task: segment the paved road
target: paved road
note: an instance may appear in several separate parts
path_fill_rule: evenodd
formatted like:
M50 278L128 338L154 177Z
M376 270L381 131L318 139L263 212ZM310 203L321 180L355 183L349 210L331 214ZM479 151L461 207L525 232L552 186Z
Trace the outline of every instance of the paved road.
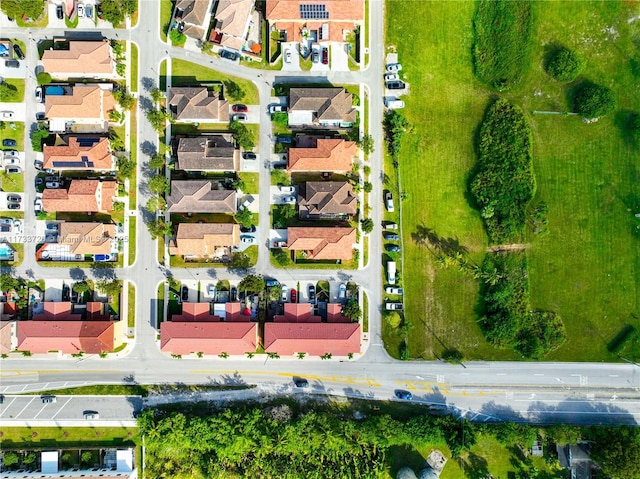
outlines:
M357 281L369 298L369 338L365 354L354 361L306 359L302 360L265 360L264 356L223 360L216 358L174 360L160 353L156 340L156 289L167 273L156 261L156 242L151 240L143 221L138 221L136 262L130 267L117 270L117 277L135 282L137 288L135 345L127 353L108 359L86 357L81 359L13 358L2 361L0 390L6 394L59 387L59 384L120 383L131 378L143 384L181 382L189 384L241 382L254 383L273 392L285 393L291 389L291 376L306 376L312 384L311 392L383 399L391 398L396 388L412 390L415 401L443 405L476 420L491 418L516 418L532 421L555 421L637 423L640 418L640 369L633 364L547 363L469 363L464 366L430 362L400 362L390 359L384 349L380 334L382 293L381 266L377 259L381 257L382 154L383 150L382 117L382 77L384 65L383 26L384 2L370 0L370 62L367 68L358 72L299 72L282 72L255 70L164 44L159 37L159 3L140 2L139 25L129 30L101 30L106 37L134 41L140 49L139 61L138 160L138 213L143 218L147 213L144 207L149 196L145 183L149 176L145 151L157 150L158 137L145 118L143 110L150 83L156 86L160 62L167 57L180 58L253 81L258 87L260 98L259 158L268 159L271 146L270 122L266 110L273 83L291 81L316 83L322 78L337 84L358 83L365 84L370 102L369 115L370 132L375 140L375 153L370 156L371 177L375 187L370 197L375 227L369 243L369 263L359 271L281 270L270 265L267 238L270 219L267 201L260 203L259 260L252 272L269 275L291 284L299 279L314 280ZM28 55L35 66L34 40L64 34L68 29L17 29L3 17L0 21L4 36L21 39L29 44ZM30 253L15 274L45 279L69 278L71 272L65 268L42 268L36 264L31 248L26 248ZM178 279L240 279L244 273L221 269L174 269L170 272ZM270 176L268 168L260 167L260 195L268 199ZM31 76L27 82L27 96L35 87L35 81ZM35 106L27 103L26 115L34 118ZM32 184L33 170L27 169L26 188ZM26 235L30 232L33 214L28 212ZM95 277L93 271L85 270L88 277Z

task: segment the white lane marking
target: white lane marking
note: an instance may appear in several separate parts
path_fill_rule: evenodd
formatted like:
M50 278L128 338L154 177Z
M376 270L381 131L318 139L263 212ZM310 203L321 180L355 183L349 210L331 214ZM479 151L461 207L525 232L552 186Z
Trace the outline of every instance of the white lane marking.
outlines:
M497 376L505 376L508 374L506 373L496 373Z
M55 419L56 417L62 410L73 398L68 398L68 399L59 409L53 416L51 419Z
M544 374L542 373L534 373L534 376L544 376Z
M615 374L610 374L609 377L619 377L619 375Z
M33 397L27 404L14 418L19 418L22 413L33 401L36 397Z

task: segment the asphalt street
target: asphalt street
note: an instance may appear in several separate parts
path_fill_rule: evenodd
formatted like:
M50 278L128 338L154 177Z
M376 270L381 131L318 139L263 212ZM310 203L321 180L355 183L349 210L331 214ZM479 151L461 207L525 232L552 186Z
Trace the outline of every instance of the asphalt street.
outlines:
M555 422L637 424L640 417L640 368L633 364L575 363L474 362L461 365L419 361L403 362L393 360L386 353L381 337L382 280L380 259L382 252L381 231L383 141L384 1L372 0L369 4L371 21L369 27L370 48L369 63L363 70L351 72L284 72L254 69L230 63L219 58L167 45L159 37L160 16L158 2L139 2L139 24L128 30L102 29L104 37L133 41L140 49L137 124L138 191L136 208L140 218L149 217L144 205L151 194L145 184L152 173L148 167L149 151L158 151L158 136L145 117L143 108L149 101L149 88L158 85L159 66L164 59L179 58L252 81L258 88L260 99L259 158L269 159L272 145L271 123L267 110L273 84L290 81L316 83L322 79L337 84L364 84L369 98L368 124L375 141L375 151L369 158L374 188L369 197L375 227L369 240L369 262L361 270L305 270L276 268L269 263L268 234L270 222L268 201L260 201L259 248L258 264L249 271L292 283L302 280L356 281L367 295L369 303L369 333L363 345L364 354L352 360L336 358L326 361L310 358L300 360L253 358L195 358L173 359L159 351L156 324L156 289L169 272L157 262L156 242L152 240L143 221L137 221L136 260L133 265L115 271L118 278L132 281L137 285L135 343L123 353L104 359L88 356L78 359L12 357L1 361L0 392L6 395L52 388L60 384L120 383L132 380L141 384L174 383L198 384L239 383L257 384L271 392L302 394L292 389L291 378L296 375L308 378L311 384L310 393L389 400L397 388L413 391L414 401L437 405L476 420L514 419L537 422ZM29 65L37 64L36 41L66 34L68 29L19 29L2 17L0 24L5 37L21 39L28 44ZM36 263L32 248L27 245L25 262L12 273L46 280L69 278L72 272L67 268L43 268ZM247 273L219 268L186 269L172 268L170 272L176 279L238 280ZM263 166L260 170L260 197L270 198L270 169ZM25 234L36 234L33 210L28 207L25 216ZM33 66L27 77L27 97L36 89ZM27 101L25 116L35 120L35 103ZM25 188L33 186L34 168L27 168ZM34 157L28 140L25 145L27 158ZM1 408L0 425L9 421ZM86 277L95 278L94 272L86 268Z

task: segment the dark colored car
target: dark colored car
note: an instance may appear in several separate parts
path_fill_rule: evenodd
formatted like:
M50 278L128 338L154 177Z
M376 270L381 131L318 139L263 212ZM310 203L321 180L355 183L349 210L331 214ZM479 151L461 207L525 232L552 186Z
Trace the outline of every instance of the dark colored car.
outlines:
M43 404L54 403L56 402L56 397L52 395L42 395L41 398Z
M385 246L386 251L395 253L400 252L400 247L396 245L388 244Z
M103 15L102 8L101 4L96 4L95 9L96 7L96 13L99 19L103 19Z
M328 65L328 50L327 48L323 48L322 53L322 64Z
M384 234L383 232L383 237L385 240L394 241L398 241L399 239L399 238L398 234L386 232Z
M245 105L241 104L237 104L232 106L232 111L234 112L241 113L248 112L248 107Z
M408 391L404 390L395 390L394 392L395 396L399 399L408 400L412 400L413 398L412 393Z
M188 287L185 285L183 285L181 291L181 298L183 301L187 301L188 300L189 292Z
M7 209L10 210L17 210L20 208L20 204L18 203L8 203L7 205Z
M257 158L256 154L252 152L244 152L243 155L243 159L248 160L256 160Z
M400 81L390 81L392 82L387 82L386 87L390 90L400 90L405 88L405 86L404 82Z
M301 388L305 388L309 387L309 384L307 380L303 378L294 378L294 383L296 387Z
M13 147L17 146L17 144L16 140L10 139L4 139L2 142L2 146L5 147Z
M15 55L21 60L25 60L25 56L22 50L18 44L14 44L13 47Z
M318 63L319 59L319 53L317 49L314 49L312 52L312 62L314 63Z
M75 290L71 289L71 302L74 303L78 303L79 297L79 295Z
M251 225L251 227L247 228L243 226L240 227L240 231L244 233L255 233L256 231L256 227L255 225Z
M19 68L20 64L19 61L15 60L5 60L5 67L10 68Z
M314 285L310 285L308 288L308 291L309 301L313 303L315 300L316 296L315 291L315 287Z
M62 288L62 300L63 302L71 300L70 299L70 288L68 285L64 284Z
M17 203L21 202L22 197L16 194L10 194L8 195L7 196L7 201L10 202L17 202Z
M231 61L235 61L237 60L239 56L237 53L227 50L220 50L219 55L223 58Z
M230 299L232 302L237 300L237 295L238 291L236 287L231 287L230 294Z
M58 19L62 20L64 17L63 9L62 5L58 5L56 8L56 15Z

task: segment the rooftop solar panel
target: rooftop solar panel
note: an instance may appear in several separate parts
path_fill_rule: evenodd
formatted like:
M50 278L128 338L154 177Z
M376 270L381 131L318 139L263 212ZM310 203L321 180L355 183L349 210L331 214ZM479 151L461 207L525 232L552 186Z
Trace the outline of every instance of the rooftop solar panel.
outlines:
M329 13L326 9L326 4L300 4L300 15L302 19L329 19Z

